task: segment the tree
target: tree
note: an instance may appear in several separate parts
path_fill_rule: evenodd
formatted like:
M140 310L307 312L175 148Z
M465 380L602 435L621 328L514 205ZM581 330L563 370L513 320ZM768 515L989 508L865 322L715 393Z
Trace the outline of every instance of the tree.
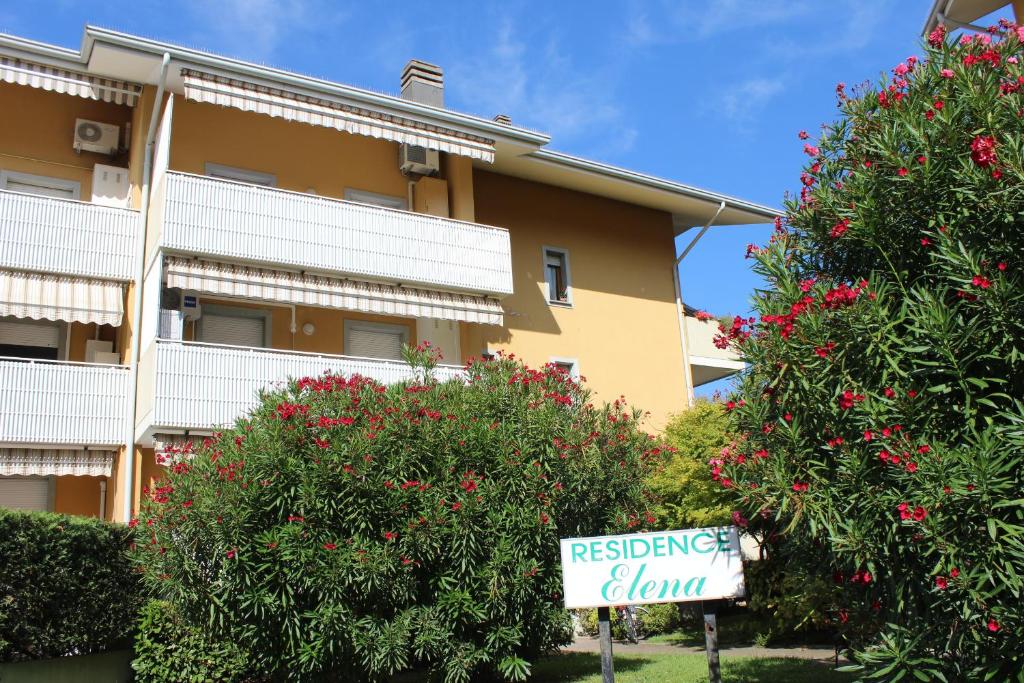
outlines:
M488 671L514 681L528 676L530 659L571 639L570 620L562 605L559 538L641 529L652 523L644 481L662 457L663 449L638 428L639 414L620 401L598 408L591 405L589 392L555 365L536 371L509 357L468 363L465 381L436 382L430 375L431 351L423 346L407 357L422 372L418 381L386 386L360 376L300 378L263 394L257 408L194 451L185 452L169 463L168 479L147 494L137 524L141 537L135 553L148 585L189 625L212 634L201 647L209 649L228 641L243 647L256 672L277 679L376 679L422 665L445 681L466 681ZM152 637L154 654L165 651L159 632Z
M707 465L730 441L727 416L722 406L706 399L698 399L692 408L672 417L665 429L664 438L675 451L665 460L664 468L656 472L648 482L657 499L656 516L664 529L675 529L722 525L730 523L731 506L727 495L708 474Z
M755 268L770 284L754 298L758 318L733 320L718 342L737 346L750 366L732 400L730 422L739 439L712 471L738 506L739 521L773 545L793 572L834 581L837 597L832 614L869 677L890 680L1015 680L1022 675L1024 544L1024 282L1021 277L1024 248L1024 109L1023 30L1005 23L989 32L950 43L941 27L929 37L926 59L907 58L881 84L848 94L841 83L837 90L841 115L816 144L804 144L810 160L803 173L801 194L787 201L787 214L767 247L750 249Z

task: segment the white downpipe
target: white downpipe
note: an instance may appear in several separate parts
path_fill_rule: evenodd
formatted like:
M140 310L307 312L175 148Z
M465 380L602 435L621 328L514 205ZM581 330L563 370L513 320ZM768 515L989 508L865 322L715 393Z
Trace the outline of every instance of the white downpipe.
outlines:
M142 291L145 274L145 251L151 188L154 139L161 109L170 59L170 54L165 52L162 59L160 76L145 142L143 165L139 225L135 258L135 284L131 352L129 367L128 414L125 443L125 482L122 512L125 523L131 519L134 494L136 398L141 339Z
M100 486L99 503L99 517L102 521L105 517L107 490L107 482L105 478L99 482Z
M681 291L681 283L679 273L679 267L684 258L690 253L696 244L709 229L727 205L723 200L714 214L682 252L675 260L673 266L673 276L675 291L675 298L684 372L684 384L688 408L693 407L695 400L692 371L689 359L688 342Z

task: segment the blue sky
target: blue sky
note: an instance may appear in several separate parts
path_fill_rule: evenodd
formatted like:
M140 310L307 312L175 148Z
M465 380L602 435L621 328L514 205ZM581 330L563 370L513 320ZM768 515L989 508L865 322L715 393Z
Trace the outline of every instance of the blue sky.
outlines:
M804 128L812 133L835 116L834 85L872 80L911 54L919 53L918 35L932 0L681 0L558 2L330 2L326 0L238 0L110 3L67 1L12 3L0 8L0 30L66 46L79 47L83 24L92 23L377 90L395 93L403 64L413 56L445 67L447 106L480 115L509 114L515 123L551 133L552 148L688 183L778 207L786 191L796 189L803 156L796 132ZM717 314L745 313L757 280L748 270L744 255L746 244L766 241L769 227L722 227L708 233L683 265L682 278L686 302Z

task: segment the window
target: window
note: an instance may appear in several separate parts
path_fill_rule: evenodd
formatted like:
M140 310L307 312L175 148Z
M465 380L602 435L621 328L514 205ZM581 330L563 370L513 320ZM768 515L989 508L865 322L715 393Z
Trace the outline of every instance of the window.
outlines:
M568 252L563 249L548 247L544 247L543 251L547 298L549 303L572 306L570 273L569 269Z
M0 319L0 356L34 359L57 360L62 357L62 323L43 320L38 321L24 318L5 317Z
M346 188L344 194L344 199L346 200L388 208L402 210L408 210L406 198L381 194L367 191L350 188Z
M579 371L579 365L578 360L574 358L552 357L549 361L555 366L563 370L573 379L578 380L580 376Z
M80 184L76 181L9 171L0 171L0 189L60 198L76 200L80 198Z
M259 348L270 346L270 313L266 310L238 308L205 304L202 315L197 322L197 339L201 342L234 346Z
M227 166L219 164L207 162L205 166L205 171L207 176L237 181L245 183L270 187L276 186L276 176L272 174Z
M2 476L0 480L0 507L26 510L47 511L52 510L53 490L53 478L49 477L25 476Z
M403 325L393 325L346 320L344 327L344 354L350 356L368 358L380 358L398 360L402 360L402 349L404 344L408 343L408 328Z

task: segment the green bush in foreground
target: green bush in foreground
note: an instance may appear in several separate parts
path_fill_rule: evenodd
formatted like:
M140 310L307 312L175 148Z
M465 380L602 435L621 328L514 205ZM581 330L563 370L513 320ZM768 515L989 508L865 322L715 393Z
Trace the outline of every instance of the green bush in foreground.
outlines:
M53 658L66 655L99 653L127 645L141 600L138 574L126 554L132 533L125 526L88 518L41 512L18 511L0 508L0 661Z
M257 408L205 445L171 463L166 481L146 496L138 523L140 534L136 556L150 587L170 602L188 624L244 648L255 671L270 678L376 680L413 667L426 667L444 681L469 681L493 673L510 680L524 680L534 657L570 640L570 621L562 606L559 538L636 530L653 523L644 482L664 451L637 427L639 414L619 403L596 409L587 391L554 365L535 371L510 358L469 363L466 381L438 382L429 377L385 387L361 376L300 378L264 394ZM408 358L425 373L433 362L425 348Z

